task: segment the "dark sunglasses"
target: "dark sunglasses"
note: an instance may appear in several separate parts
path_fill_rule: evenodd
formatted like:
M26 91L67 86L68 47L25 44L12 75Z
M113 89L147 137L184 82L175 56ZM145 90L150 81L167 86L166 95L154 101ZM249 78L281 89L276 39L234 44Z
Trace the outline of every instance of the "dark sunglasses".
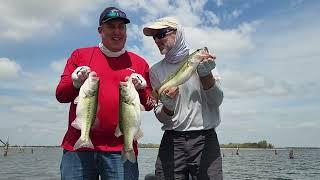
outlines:
M158 39L161 39L165 37L166 36L168 32L175 31L175 29L169 28L165 28L167 29L163 29L159 32L154 35L153 36L154 41L156 38Z

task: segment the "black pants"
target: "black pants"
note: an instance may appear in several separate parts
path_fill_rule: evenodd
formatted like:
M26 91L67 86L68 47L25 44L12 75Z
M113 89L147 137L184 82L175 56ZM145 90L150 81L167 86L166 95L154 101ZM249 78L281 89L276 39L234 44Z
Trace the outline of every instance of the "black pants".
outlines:
M155 175L160 179L171 180L175 179L184 180L188 180L190 176L194 180L198 180L215 179L219 180L223 179L222 170L222 161L220 153L220 148L216 133L214 129L209 130L191 131L182 132L174 131L165 131L161 142L157 159L155 167L156 168Z

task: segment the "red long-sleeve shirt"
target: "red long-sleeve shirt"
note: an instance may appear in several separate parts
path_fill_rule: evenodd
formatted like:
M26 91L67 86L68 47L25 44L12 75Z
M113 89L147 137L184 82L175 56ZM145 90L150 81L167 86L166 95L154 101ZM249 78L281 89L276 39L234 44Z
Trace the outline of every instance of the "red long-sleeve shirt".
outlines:
M59 102L64 103L70 103L69 118L68 129L65 135L61 146L65 149L73 151L73 147L76 141L79 139L81 131L74 128L70 125L76 117L76 104L73 103L74 99L78 96L79 89L74 88L72 81L71 75L78 66L89 66L91 70L96 72L98 77L100 78L98 96L98 103L97 118L99 121L98 126L91 130L90 137L94 146L94 150L99 151L121 151L123 144L123 138L121 135L118 139L114 134L119 118L119 82L124 81L125 77L134 72L142 75L147 82L146 88L138 91L141 103L148 111L152 109L152 104L147 103L149 97L152 91L149 79L149 67L146 61L139 56L131 52L127 52L120 56L114 58L105 56L98 47L89 47L75 50L67 61L63 74L61 75L61 79L56 89L56 97ZM134 143L135 152L137 153L137 144ZM81 148L78 151L93 149Z

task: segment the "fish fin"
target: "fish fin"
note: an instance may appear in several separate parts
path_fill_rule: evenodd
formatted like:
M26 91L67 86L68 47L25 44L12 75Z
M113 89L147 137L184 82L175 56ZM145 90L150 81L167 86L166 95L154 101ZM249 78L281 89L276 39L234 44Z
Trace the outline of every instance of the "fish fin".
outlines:
M74 150L85 147L88 148L94 149L93 143L92 142L90 138L88 138L88 141L85 141L81 139L81 136L76 142L74 145Z
M79 100L79 96L77 96L74 100L74 104L78 104Z
M146 111L145 107L141 104L140 105L140 110L142 111Z
M81 128L82 124L80 119L76 118L71 124L71 126L79 130L81 130Z
M136 157L134 151L134 150L125 151L124 148L121 153L122 157L122 159L123 163L127 161L128 160L133 163L137 162L136 161Z
M143 133L140 127L138 131L134 136L134 140L136 140L136 141L143 137Z
M118 124L115 130L114 136L115 135L117 137L121 137L119 136L123 135L120 129L119 124Z

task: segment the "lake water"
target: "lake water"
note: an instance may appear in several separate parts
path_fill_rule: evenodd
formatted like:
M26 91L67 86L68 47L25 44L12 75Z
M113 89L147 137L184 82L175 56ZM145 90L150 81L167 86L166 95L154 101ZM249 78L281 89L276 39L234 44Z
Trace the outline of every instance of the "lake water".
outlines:
M223 159L224 180L275 179L279 180L282 179L320 180L320 149L294 149L294 159L288 159L289 149L278 149L276 156L273 150L245 149L240 149L239 155L236 155L234 149L222 149ZM10 149L7 157L3 157L3 148L0 148L0 180L49 180L60 179L59 168L62 151L60 148L33 148L34 152L32 155L30 147L21 152L17 149ZM140 154L138 158L139 163L140 179L144 179L145 175L154 171L154 164L157 153L157 149L143 149L139 149Z

